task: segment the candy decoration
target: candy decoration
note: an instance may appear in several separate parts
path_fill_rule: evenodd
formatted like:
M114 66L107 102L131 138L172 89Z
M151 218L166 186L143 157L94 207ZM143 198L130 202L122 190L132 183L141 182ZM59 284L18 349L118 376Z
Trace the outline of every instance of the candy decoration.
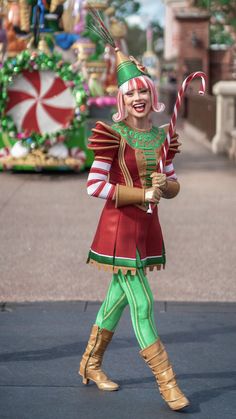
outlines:
M18 131L24 131L28 133L35 132L41 134L46 133L51 133L67 127L70 123L74 116L74 111L76 104L72 92L65 82L52 71L32 71L24 70L21 74L17 76L12 84L8 89L8 99L6 110L6 114L11 116L17 127Z
M169 129L164 143L163 144L160 156L159 165L160 172L163 173L167 154L171 139L174 133L177 119L178 111L182 103L182 100L185 92L188 86L194 78L201 78L201 87L199 91L199 95L204 95L206 87L206 74L200 71L196 72L192 73L184 80L180 89L178 92L178 94L174 109L170 123Z
M24 145L23 145L21 141L17 141L13 146L10 151L11 156L15 158L22 158L27 156L29 152L29 148Z
M86 160L86 154L81 148L77 147L72 147L70 150L70 156L74 158L75 159L80 160L82 164L85 164Z
M0 159L5 157L9 156L10 152L10 151L8 147L3 147L5 148L0 148Z
M181 105L184 94L188 86L193 79L200 77L201 79L201 87L198 94L202 95L205 93L206 83L206 74L202 72L198 71L190 74L183 82L178 94L173 113L171 119L169 129L161 150L159 162L159 170L162 174L164 171L165 163L169 146L171 141L171 137L173 136L175 129L177 119L178 111ZM149 204L148 208L147 213L152 213L153 209L155 205Z
M68 157L69 153L68 149L65 144L61 143L56 143L58 144L55 144L49 149L47 154L52 157L59 159L65 159Z
M54 53L49 56L44 53L36 51L23 51L15 57L6 60L0 70L0 79L1 83L0 96L0 127L3 134L4 132L4 138L11 138L11 144L4 145L11 147L17 139L22 139L28 146L28 137L30 137L30 145L31 149L40 147L46 142L52 145L61 140L62 135L65 139L69 133L82 128L87 115L87 109L86 105L87 95L87 88L84 87L84 83L81 76L78 72L71 64L63 62L60 55ZM17 121L13 121L9 108L9 92L12 88L16 87L15 83L22 74L24 78L28 71L30 80L27 81L34 93L33 99L35 102L35 92L40 87L37 87L37 78L35 81L35 72L52 72L55 79L60 79L60 85L69 89L67 94L71 93L74 100L73 105L74 109L73 118L65 124L62 124L60 119L60 128L56 131L51 132L44 131L43 133L24 130L23 128L19 130L16 125ZM65 107L60 104L56 103L57 107ZM22 94L28 94L28 89ZM32 98L27 97L32 103ZM21 103L27 104L27 100ZM6 114L8 108L10 113ZM38 78L41 82L40 74ZM49 88L49 85L44 90ZM42 90L41 84L40 89Z

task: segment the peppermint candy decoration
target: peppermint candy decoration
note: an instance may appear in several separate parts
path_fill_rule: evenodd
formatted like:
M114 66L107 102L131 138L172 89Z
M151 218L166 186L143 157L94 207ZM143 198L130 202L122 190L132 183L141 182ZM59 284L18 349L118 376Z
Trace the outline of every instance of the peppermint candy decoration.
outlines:
M3 147L5 148L0 148L0 159L3 158L4 158L10 155L10 151L8 147Z
M86 158L86 154L83 150L78 147L74 147L70 149L70 156L73 157L73 158L81 161L81 164L85 164Z
M74 113L76 105L71 89L67 86L65 82L52 71L47 70L43 71L36 71L30 72L25 70L15 78L13 84L8 87L8 101L6 110L6 114L12 117L19 132L25 131L29 134L33 132L41 134L48 133L52 133L68 127L74 117Z

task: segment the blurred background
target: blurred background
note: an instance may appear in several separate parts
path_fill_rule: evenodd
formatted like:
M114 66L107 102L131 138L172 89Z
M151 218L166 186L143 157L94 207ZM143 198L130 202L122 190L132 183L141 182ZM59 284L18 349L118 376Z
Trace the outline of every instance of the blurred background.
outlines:
M182 155L176 159L176 168L182 187L182 195L173 202L163 203L160 209L167 242L168 258L168 274L172 281L151 279L155 298L165 300L236 301L235 268L235 216L236 204L235 171L236 149L236 8L235 1L221 0L136 0L66 0L0 0L0 207L1 226L0 233L0 301L26 301L68 299L103 300L110 277L88 267L85 263L87 254L103 204L102 200L88 198L86 194L87 173L93 160L93 155L87 148L87 141L95 122L100 119L109 123L115 110L117 92L115 54L111 47L104 44L93 30L89 6L96 7L116 42L125 54L132 55L145 65L155 82L159 93L159 98L166 106L165 113L155 116L155 124L160 125L170 121L179 88L186 76L195 71L204 71L207 76L207 88L204 96L198 95L199 80L194 80L186 91L178 117L178 128L183 144Z

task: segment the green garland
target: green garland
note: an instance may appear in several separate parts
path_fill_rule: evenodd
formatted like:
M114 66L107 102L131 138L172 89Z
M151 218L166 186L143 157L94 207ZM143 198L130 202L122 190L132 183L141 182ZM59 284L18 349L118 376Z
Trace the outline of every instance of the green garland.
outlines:
M49 56L42 52L35 52L24 51L13 58L7 59L0 70L0 130L8 135L11 143L21 139L25 142L32 148L39 147L43 145L45 141L49 141L53 143L57 142L57 138L64 135L69 132L79 128L86 118L87 114L87 108L86 104L87 100L86 86L82 77L73 67L70 63L63 62L60 55L54 53L50 56ZM8 88L13 82L15 77L23 71L23 70L36 71L50 70L56 73L63 81L67 82L71 89L76 102L76 106L73 120L67 128L51 133L47 133L41 134L34 132L29 133L17 131L16 126L11 116L6 115L6 109L8 98Z

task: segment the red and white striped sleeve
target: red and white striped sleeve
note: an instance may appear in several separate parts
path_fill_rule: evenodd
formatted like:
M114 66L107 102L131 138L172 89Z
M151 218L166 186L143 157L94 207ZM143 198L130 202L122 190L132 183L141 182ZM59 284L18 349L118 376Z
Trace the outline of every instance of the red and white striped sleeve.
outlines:
M109 183L108 179L113 160L118 150L119 146L119 138L118 134L114 132L111 128L102 122L98 122L93 130L93 134L90 138L88 148L93 150L95 154L95 158L90 170L87 182L87 189L88 195L105 199L114 199L116 185Z
M112 199L114 195L115 191L115 186L108 182L108 177L111 166L111 163L105 162L95 158L88 177L87 185L87 189L88 195L105 199Z

